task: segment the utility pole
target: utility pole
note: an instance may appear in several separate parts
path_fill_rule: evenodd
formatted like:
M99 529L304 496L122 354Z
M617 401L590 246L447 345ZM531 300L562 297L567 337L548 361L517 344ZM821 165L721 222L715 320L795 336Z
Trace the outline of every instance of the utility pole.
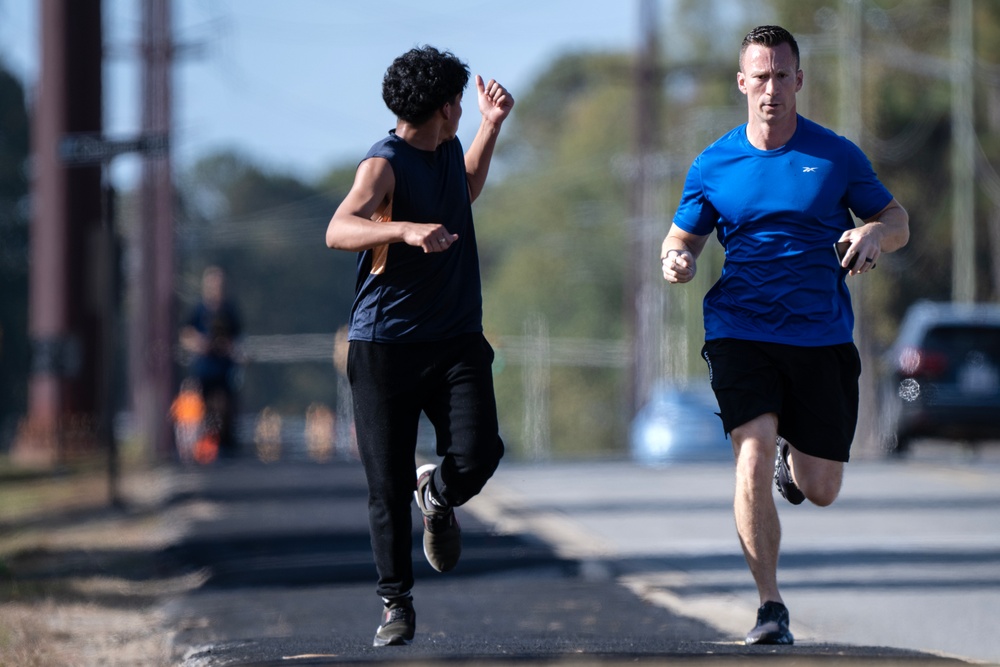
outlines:
M862 30L861 0L842 0L838 34L839 40L838 48L840 64L839 73L839 107L838 112L840 127L842 134L856 144L860 144L862 129L862 119L861 96L851 93L861 87L863 75L862 68Z
M626 322L631 323L632 350L626 412L630 420L649 399L653 386L666 370L664 333L665 329L666 295L657 260L659 256L659 242L665 231L662 227L664 216L659 179L664 178L664 169L660 168L662 140L660 131L662 71L660 63L658 0L639 0L641 40L635 71L635 129L628 209L629 221L625 289Z
M842 0L838 26L839 84L839 106L838 113L841 134L860 146L863 124L860 96L851 93L861 87L863 81L862 46L862 0ZM856 319L854 337L864 368L875 368L875 357L870 313L873 309L871 301L871 287L866 279L849 281L849 285L855 310L861 314ZM862 445L878 445L880 439L876 410L862 409L859 414L855 440ZM878 394L875 373L862 373L859 383L860 405L865 406L875 406Z
M173 387L173 344L175 337L174 301L174 238L172 160L168 149L161 155L149 156L143 161L140 187L142 216L138 228L138 274L132 282L134 288L131 336L133 405L141 434L149 440L150 452L156 459L169 457L171 441L168 415ZM144 0L142 4L142 130L145 134L169 137L171 132L173 39L172 32L171 0Z
M100 268L93 259L102 237L101 165L70 170L60 157L59 146L65 136L72 133L102 133L102 8L100 0L43 0L39 1L41 68L32 118L32 149L29 331L32 352L28 394L28 414L11 452L16 459L45 464L57 463L76 453L89 453L97 446L101 367L108 360L100 358L101 312Z
M951 0L950 6L952 122L953 145L951 162L953 199L952 301L970 304L975 301L975 281L976 277L974 199L975 177L975 145L973 99L973 11L972 0Z

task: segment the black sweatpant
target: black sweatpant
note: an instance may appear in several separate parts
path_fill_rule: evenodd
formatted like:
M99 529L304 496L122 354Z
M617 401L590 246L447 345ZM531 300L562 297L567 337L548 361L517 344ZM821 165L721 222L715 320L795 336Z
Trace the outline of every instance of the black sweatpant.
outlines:
M424 412L435 429L438 455L443 458L433 478L434 492L451 506L461 506L480 491L496 469L505 450L499 432L491 366L495 354L481 332L438 342L388 344L352 341L349 348L348 373L352 391L358 448L367 479L370 534L378 576L377 593L383 597L394 597L408 593L413 585L411 504L415 487L415 452L420 411Z

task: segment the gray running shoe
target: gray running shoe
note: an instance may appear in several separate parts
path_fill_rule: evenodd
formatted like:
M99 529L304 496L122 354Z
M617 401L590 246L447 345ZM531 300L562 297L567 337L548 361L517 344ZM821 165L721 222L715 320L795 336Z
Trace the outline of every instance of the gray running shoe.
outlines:
M779 602L769 601L758 607L756 625L747 635L744 642L748 645L758 644L771 645L790 645L794 643L793 635L789 630L789 614L785 605Z
M391 646L399 646L408 644L413 638L415 633L415 613L412 603L412 597L408 597L393 600L386 604L383 611L381 623L377 630L373 643L374 647Z
M794 505L799 505L805 500L805 496L793 480L788 464L787 460L790 444L783 438L778 435L777 442L777 453L775 462L774 479L775 485L780 495Z
M432 502L428 496L428 489L433 473L437 466L433 464L426 464L417 469L417 487L415 498L423 516L424 529L423 540L424 554L430 565L438 572L446 572L453 569L458 563L461 553L461 530L452 508L439 506Z

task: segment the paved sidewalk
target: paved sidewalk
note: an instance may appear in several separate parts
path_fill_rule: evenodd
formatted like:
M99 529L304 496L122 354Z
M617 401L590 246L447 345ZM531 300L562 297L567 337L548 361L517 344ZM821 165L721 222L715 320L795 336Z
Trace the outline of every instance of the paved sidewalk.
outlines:
M463 558L456 571L443 575L430 570L420 550L419 522L415 512L415 541L417 636L411 646L373 649L371 642L380 611L366 525L366 490L360 465L344 462L330 464L286 463L268 465L247 461L177 472L171 503L184 506L185 524L177 527L181 538L161 555L165 570L201 573L201 587L166 604L178 664L188 667L235 665L326 665L389 661L460 664L488 661L603 663L694 660L703 665L754 657L799 665L880 662L884 664L962 664L921 653L894 649L808 643L791 647L747 647L712 624L678 613L644 593L641 597L621 583L609 560L573 553L572 538L587 543L586 530L573 537L574 525L551 513L559 492L544 496L537 514L507 483L513 478L497 475L494 495L486 494L458 511L464 532ZM564 476L560 468L529 468L538 471ZM530 469L510 466L510 475Z

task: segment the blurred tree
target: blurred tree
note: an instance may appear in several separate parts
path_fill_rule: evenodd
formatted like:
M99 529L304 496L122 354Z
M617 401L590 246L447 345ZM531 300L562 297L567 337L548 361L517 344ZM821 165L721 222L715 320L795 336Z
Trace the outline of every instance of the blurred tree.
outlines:
M330 333L330 361L246 364L240 401L241 410L257 412L268 406L286 414L304 415L309 404L318 401L333 405L336 397L336 379L332 368L333 332L347 320L353 298L355 257L344 253L332 253L325 247L324 236L328 220L349 186L336 170L315 186L289 175L267 171L236 152L223 152L203 158L181 180L183 212L178 228L180 248L179 298L181 322L197 299L201 270L210 263L221 266L227 272L229 291L241 310L246 335Z
M28 185L26 175L30 130L23 86L0 64L0 451L6 450L13 435L16 420L25 413L29 355L27 311L28 293Z
M625 180L616 170L616 158L627 155L630 131L630 57L619 54L579 54L568 54L555 61L530 90L518 94L518 105L498 155L497 176L474 207L484 275L485 325L489 337L520 336L531 317L543 317L550 337L619 340L623 337L623 269L626 259ZM624 427L621 405L624 377L620 367L587 367L588 359L579 364L555 366L551 369L549 429L553 454L597 455L622 450ZM496 381L503 431L516 452L525 414L523 366L502 363Z

